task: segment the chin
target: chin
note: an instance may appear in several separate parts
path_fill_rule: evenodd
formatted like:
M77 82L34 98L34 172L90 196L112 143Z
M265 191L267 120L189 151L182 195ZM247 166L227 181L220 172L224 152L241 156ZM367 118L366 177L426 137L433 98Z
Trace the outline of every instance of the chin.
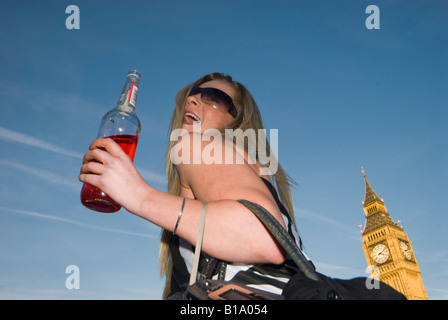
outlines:
M205 128L203 128L200 122L191 123L187 123L185 121L182 125L182 129L184 129L188 131L189 132L197 132L202 133Z
M193 132L201 132L201 126L199 125L194 125L186 123L183 123L182 125L182 129L183 129L190 133Z

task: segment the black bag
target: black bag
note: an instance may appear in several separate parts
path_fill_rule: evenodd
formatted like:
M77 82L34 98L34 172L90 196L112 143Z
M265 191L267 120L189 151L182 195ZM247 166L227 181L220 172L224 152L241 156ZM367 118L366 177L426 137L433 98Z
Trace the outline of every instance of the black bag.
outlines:
M364 277L355 278L350 280L334 279L316 272L313 264L305 257L296 243L289 235L276 219L264 208L254 203L244 200L239 200L239 202L251 210L265 225L287 253L293 260L299 269L295 275L289 280L282 293L285 299L290 300L406 300L405 296L388 285L378 280L377 285L373 286L366 285L371 279Z
M317 282L306 277L299 271L286 285L282 293L286 300L406 300L406 297L402 294L383 282L380 282L378 287L368 288L366 284L370 279L363 277L355 278L348 280L334 279L318 273L319 277L321 281Z

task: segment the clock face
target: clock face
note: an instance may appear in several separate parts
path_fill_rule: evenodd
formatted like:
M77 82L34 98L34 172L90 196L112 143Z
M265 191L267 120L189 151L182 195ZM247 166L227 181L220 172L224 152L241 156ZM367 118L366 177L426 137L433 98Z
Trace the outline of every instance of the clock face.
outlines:
M400 248L402 251L404 255L407 260L411 260L412 256L411 251L409 247L405 242L401 241L400 244Z
M389 257L390 253L390 252L387 246L383 244L379 244L375 246L372 251L372 257L375 262L380 264L386 262Z

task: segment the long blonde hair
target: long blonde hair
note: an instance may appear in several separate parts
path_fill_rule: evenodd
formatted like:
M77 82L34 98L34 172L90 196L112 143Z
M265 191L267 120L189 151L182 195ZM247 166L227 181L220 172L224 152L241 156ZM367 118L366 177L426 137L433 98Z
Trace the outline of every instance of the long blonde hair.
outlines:
M171 118L169 133L178 128L182 127L185 106L188 95L193 86L199 86L204 83L213 80L220 80L229 84L234 88L236 93L233 99L237 114L236 118L225 128L220 128L221 130L230 129L242 129L240 130L254 129L256 133L260 129L264 129L260 112L256 103L249 91L241 84L233 80L231 76L220 73L211 73L203 77L182 89L176 96L175 101L175 108ZM171 231L163 230L159 251L159 262L161 269L161 275L166 277L165 289L163 294L163 298L167 297L170 291L171 275L173 267L169 248L171 237ZM280 199L294 221L294 213L293 202L289 184L294 182L285 172L278 163L278 168L273 177ZM168 183L168 193L179 196L180 194L180 179L176 167L170 159L170 152L176 141L169 141L166 156L166 172ZM266 141L266 151L268 155L271 152L269 143L265 137ZM256 154L258 159L258 151Z

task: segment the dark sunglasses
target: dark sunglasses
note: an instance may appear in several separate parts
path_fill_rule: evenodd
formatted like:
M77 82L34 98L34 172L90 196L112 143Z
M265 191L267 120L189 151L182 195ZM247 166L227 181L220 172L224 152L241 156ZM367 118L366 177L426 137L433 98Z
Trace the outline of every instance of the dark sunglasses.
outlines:
M215 88L211 88L193 87L190 92L189 96L195 95L201 93L201 101L212 106L217 109L229 113L235 118L237 114L237 112L232 99L229 95L224 92L220 90Z

